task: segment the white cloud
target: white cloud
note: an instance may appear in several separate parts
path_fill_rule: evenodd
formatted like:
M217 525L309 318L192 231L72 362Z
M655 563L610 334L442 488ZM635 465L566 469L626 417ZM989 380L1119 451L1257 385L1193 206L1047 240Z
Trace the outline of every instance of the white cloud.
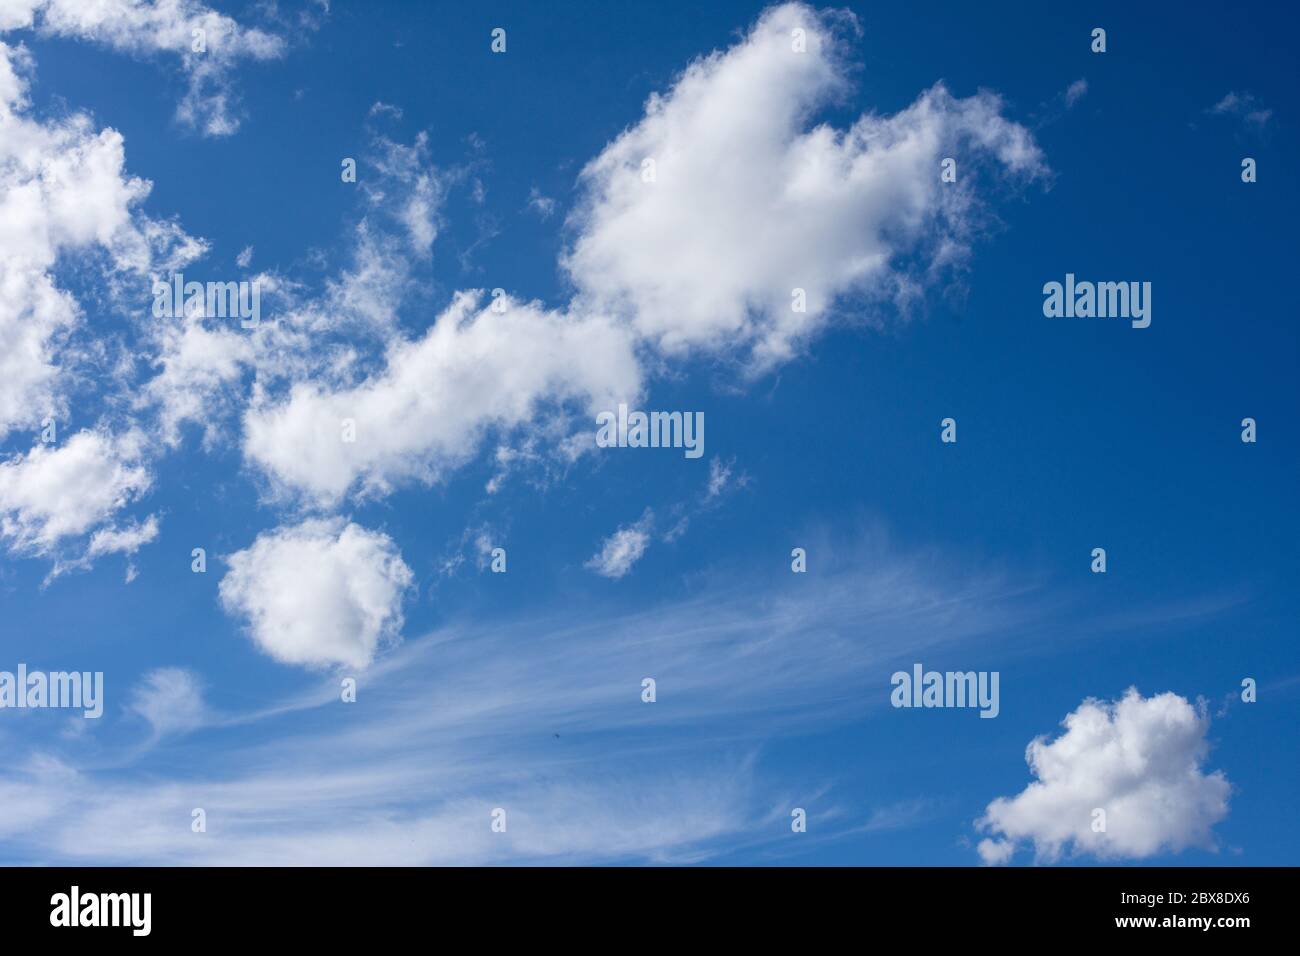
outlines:
M367 667L382 644L398 641L403 620L400 603L414 576L389 536L342 521L310 519L298 525L261 533L250 547L227 557L230 568L218 588L226 611L247 618L251 637L261 650L282 663L317 667L340 665L355 668Z
M149 723L156 737L190 730L201 725L207 713L199 679L194 673L178 667L165 667L150 671L132 691L127 707L131 711L145 718Z
M130 281L146 289L151 271L184 264L204 252L203 244L185 234L175 223L150 220L136 211L152 187L147 181L125 174L123 137L113 129L97 129L83 113L40 123L29 114L27 77L33 65L25 51L0 43L0 439L17 428L34 428L47 417L59 419L67 414L67 378L85 371L78 366L84 354L100 354L104 343L82 341L88 333L78 301L56 283L56 270L61 263L75 261L78 272L102 275L111 299Z
M159 530L157 516L151 515L143 522L132 523L123 528L109 527L95 532L91 537L87 557L92 559L105 554L119 553L132 555L142 547L156 539Z
M251 264L254 252L254 246L250 244L242 249L236 258L236 264L241 268L247 269Z
M129 583L137 577L137 569L131 559L140 548L156 539L159 532L157 515L150 515L144 522L131 522L124 527L110 526L96 531L91 537L88 549L82 559L68 562L57 562L50 576L54 577L71 567L88 567L95 559L108 554L120 553L128 557L125 582Z
M377 233L364 219L355 233L355 255L349 268L338 277L328 280L323 300L307 304L306 310L284 316L285 324L313 332L350 327L360 332L390 336L397 325L397 309L408 282L410 263L390 237Z
M84 0L5 0L0 5L0 31L28 27L45 36L69 37L98 43L118 51L140 56L162 53L176 55L188 79L188 89L177 110L178 119L211 135L228 135L238 129L239 121L230 78L244 60L269 60L283 55L284 42L278 37L261 30L246 27L195 0L117 0L91 3ZM201 36L203 50L194 50Z
M391 202L396 217L405 229L412 249L419 255L428 256L438 232L439 212L445 198L446 182L429 163L428 134L422 131L410 147L383 137L377 137L378 151L372 161L382 180L379 186L364 178L361 183L373 202L382 202L390 191L397 197Z
M577 241L566 261L580 288L576 305L555 310L508 300L504 315L482 307L476 293L460 293L425 334L410 339L400 328L397 308L412 286L412 263L431 254L448 179L431 165L426 134L408 146L380 137L361 187L370 207L358 225L353 266L315 298L301 299L298 284L274 275L257 277L278 308L274 321L243 334L191 316L149 326L132 356L155 365L153 380L119 387L134 392L134 411L154 413L164 444L177 445L186 422L201 422L208 445L241 413L245 457L271 477L273 489L332 506L351 493L382 495L404 482L431 482L475 456L489 432L521 450L514 461L543 461L533 442L540 437L572 458L590 443L569 417L634 397L641 390L640 337L671 351L695 345L750 348L759 364L780 359L823 321L834 295L871 288L897 293L912 281L875 254L932 246L938 259L959 258L971 202L967 184L941 191L911 169L948 143L973 144L1009 169L1033 174L1041 162L1024 129L1002 120L994 96L956 100L936 86L897 118L863 117L848 134L808 125L810 116L846 88L847 67L835 35L845 18L789 5L770 11L738 47L694 63L669 95L652 100L646 117L587 167ZM0 222L0 248L31 250L32 262L0 259L0 280L17 294L0 297L0 372L0 433L65 409L58 373L71 356L67 340L82 327L76 302L53 283L52 263L74 243L107 249L111 270L141 275L205 251L175 225L132 215L150 184L122 174L122 137L110 129L96 134L85 116L44 127L25 118L25 55L5 48L0 61L0 109L15 135L0 142L33 187L0 197L14 206ZM211 11L189 0L78 12L53 1L9 7L8 19L134 51L168 49ZM662 148L656 201L630 194L617 167L643 143ZM229 46L211 62L279 53L281 41L218 18L216 33ZM773 278L773 265L789 259L811 276L809 314L790 313L786 280ZM737 237L719 275L724 295L712 302L713 276L702 277L703 245ZM69 175L31 165L64 135ZM796 21L810 30L808 54L788 54L787 26ZM636 258L672 248L666 272L637 273ZM746 154L738 175L715 168L735 147ZM735 95L736 85L771 93L772 108ZM751 226L774 217L787 225L752 240ZM19 204L35 190L37 215L25 217ZM680 255L678 236L698 236L700 245ZM356 421L357 441L342 441L343 420ZM627 229L649 248L619 248ZM529 200L544 214L552 200L534 191ZM720 494L728 476L713 474L709 496ZM739 312L713 307L744 300ZM241 392L250 371L251 399Z
M945 568L931 556L828 549L819 574L792 592L780 588L782 568L718 581L700 593L635 610L594 608L580 616L542 613L457 621L404 643L375 662L365 681L370 702L338 721L338 676L318 680L301 691L204 721L203 741L177 741L176 774L161 780L133 738L126 754L114 744L110 722L92 754L23 737L31 751L79 754L22 761L20 750L0 768L0 834L13 858L69 863L376 864L692 861L788 838L789 804L771 812L781 790L806 800L811 784L802 776L773 780L784 769L752 758L761 743L887 713L887 694L863 695L899 659L960 644L984 646L1025 624L1015 595L987 576ZM872 816L860 830L867 833L906 823L913 813L898 805ZM655 675L667 710L640 704L640 678ZM196 839L185 826L194 805L208 810L209 839ZM497 805L509 811L508 833L491 833L488 814ZM644 772L668 763L674 772Z
M635 524L621 527L604 541L599 551L583 565L600 576L615 579L625 576L646 551L650 540L650 532L653 525L653 512L649 508Z
M1162 852L1178 852L1188 847L1215 848L1212 827L1227 815L1231 785L1220 770L1207 774L1201 770L1208 752L1208 716L1185 699L1168 692L1145 699L1132 687L1115 703L1088 699L1064 719L1065 732L1052 742L1041 736L1029 744L1025 758L1035 779L1019 795L992 800L977 827L991 835L977 847L985 863L1007 863L1020 845L1030 843L1038 860L1051 863L1066 853L1092 855L1103 859L1146 858ZM1105 811L1105 832L1093 831L1096 809Z
M100 129L82 112L41 121L31 114L28 87L34 64L27 51L0 42L0 440L21 429L44 428L47 420L61 428L70 416L69 393L92 377L106 384L97 401L108 408L132 390L133 347L88 327L76 297L58 285L61 271L75 271L80 281L100 281L101 307L127 308L137 302L154 274L186 264L206 251L203 243L187 235L175 222L153 220L138 212L152 185L125 172L124 138L114 129ZM158 533L156 517L121 528L111 522L115 513L147 491L152 481L146 459L146 430L132 423L110 432L102 427L78 433L64 444L42 445L0 464L0 537L17 554L55 558L52 576L111 552L131 554ZM11 4L0 15L3 25L19 22L26 13ZM93 534L87 551L73 555L66 545L85 534Z
M59 371L57 353L80 323L80 307L71 294L57 287L53 273L57 261L68 252L98 249L106 253L105 269L140 273L149 268L159 246L185 244L188 238L174 228L133 217L131 209L147 196L151 184L124 174L123 138L114 129L95 130L87 116L77 114L43 124L28 117L27 78L32 63L25 51L0 43L0 438L16 427L31 426L63 410L62 394L56 380Z
M504 299L502 314L482 303L480 294L460 293L420 340L392 339L383 370L354 386L333 387L322 382L298 382L285 401L256 403L245 416L244 454L286 488L298 490L323 503L335 502L357 484L365 493L385 493L396 483L415 480L430 482L472 456L488 428L512 428L530 423L544 404L575 401L589 410L610 407L640 389L640 371L627 335L602 318L579 318ZM342 441L342 420L355 421L355 442Z
M138 408L153 407L157 409L162 440L173 447L180 443L181 428L187 421L204 424L206 442L210 444L218 434L219 408L228 399L245 366L255 360L254 344L249 336L233 329L214 326L201 316L192 314L176 320L161 320L154 330L157 374L140 389L136 403Z
M643 374L637 351L645 339L672 352L693 345L749 349L758 365L788 357L799 340L823 323L833 297L849 291L909 295L916 281L890 266L890 257L928 247L934 261L958 261L972 220L972 189L980 154L992 155L1001 167L1032 175L1042 167L1037 149L1024 129L1003 119L991 94L959 101L937 86L896 118L863 117L848 134L808 125L808 116L846 88L849 70L836 37L842 17L791 5L770 11L741 45L692 65L669 95L651 101L647 117L587 167L577 241L565 259L579 292L568 309L510 302L504 316L482 307L475 294L461 292L423 336L408 339L397 322L397 305L410 285L411 258L429 254L447 181L429 164L427 135L407 146L380 137L362 186L368 201L404 233L402 241L383 235L372 216L359 223L357 265L320 298L282 310L276 329L255 335L257 381L244 418L244 456L273 479L273 488L329 506L351 493L380 496L405 483L434 481L474 457L489 431L543 435L566 455L582 447L564 421L575 407L588 412L640 392ZM183 387L198 371L154 387L170 397L166 436L175 441L175 422L194 418L210 391ZM965 146L961 184L940 189L937 161L942 148ZM624 160L638 164L642 146L657 150L660 178L649 193ZM379 363L354 340L331 340L346 323L386 352ZM795 21L811 30L809 54L788 53L788 26ZM811 304L806 315L789 310L792 285L807 287ZM213 385L234 380L235 364L226 363ZM344 420L356 422L356 442L342 441ZM778 275L791 262L797 283ZM735 88L752 84L755 92L737 97Z
M291 382L318 380L323 386L344 381L383 360L382 349L397 344L399 306L415 285L411 279L412 256L426 256L431 250L444 185L428 161L426 139L422 135L412 147L379 139L372 172L366 181L366 213L354 229L351 260L339 275L326 279L319 294L306 294L300 284L274 272L251 276L260 291L261 323L251 330L192 314L148 326L150 360L158 372L135 396L136 410L156 409L163 441L173 447L179 445L186 422L202 423L205 447L213 447L225 434L233 412L242 416L248 400L244 375L250 371L253 391L263 403ZM375 217L391 220L406 235L396 238L375 225ZM238 256L241 267L251 264L253 246L246 247Z
M668 93L650 97L642 119L607 146L581 173L581 202L569 220L578 234L563 263L578 289L577 307L616 314L662 350L674 355L696 348L739 352L758 370L784 360L826 322L836 299L849 294L896 299L912 295L920 279L899 261L906 256L934 269L963 258L973 226L974 186L980 166L1029 177L1043 171L1041 155L1028 130L1002 117L999 97L986 92L961 100L937 84L896 116L863 115L847 131L814 124L816 114L847 91L851 73L840 36L851 17L791 3L767 10L742 43L692 62ZM941 183L940 160L948 155L958 159L958 182ZM807 52L792 50L793 30L807 32ZM806 312L794 312L792 290L806 290ZM643 181L644 160L654 161L655 182Z
M977 851L985 864L991 866L1004 865L1010 862L1016 851L1015 843L1005 840L997 840L986 838L980 841L977 846Z
M404 114L401 107L381 101L376 101L370 108L368 115L372 118L379 116L385 116L395 120L401 120Z
M544 220L549 219L554 213L557 207L556 200L541 193L539 189L535 186L531 188L527 203L529 208L535 212Z
M58 446L37 445L31 451L0 464L0 538L19 554L50 555L68 539L79 537L105 525L117 511L146 493L152 481L148 468L142 463L144 437L138 430L115 436L99 431L81 431ZM122 549L125 539L100 538L99 553Z
M38 765L19 775L9 770L0 781L0 838L42 844L43 859L218 865L462 865L636 861L688 863L713 855L718 838L738 835L754 817L754 785L744 767L714 765L668 775L644 773L630 767L616 778L589 770L582 779L551 773L542 781L522 780L492 754L476 760L425 754L403 766L376 764L358 752L331 770L268 765L230 780L205 779L198 782L213 839L196 839L165 821L191 817L194 787L97 779L62 765ZM501 803L508 811L508 831L494 834L484 822L490 809ZM401 794L425 794L424 807L402 806ZM483 789L468 791L462 781ZM535 766L540 760L516 758Z
M1207 111L1215 115L1239 117L1247 127L1257 131L1264 129L1272 117L1273 110L1263 106L1253 94L1249 93L1230 92Z
M710 460L709 476L705 496L705 502L711 501L721 496L731 482L734 459L724 462L721 458L715 457Z
M1065 104L1067 109L1074 105L1085 96L1088 90L1087 80L1082 78L1075 81L1069 85L1064 94Z

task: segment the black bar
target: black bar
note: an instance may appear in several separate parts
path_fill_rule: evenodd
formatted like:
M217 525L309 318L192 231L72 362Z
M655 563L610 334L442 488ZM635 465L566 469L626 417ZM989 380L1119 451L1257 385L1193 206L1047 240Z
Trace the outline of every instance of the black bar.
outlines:
M1039 868L598 868L384 869L72 868L0 869L0 914L8 939L39 937L54 942L75 933L80 943L153 939L164 943L276 941L367 944L435 933L435 945L453 945L454 933L471 933L455 946L512 939L533 944L584 940L616 946L642 941L674 949L699 934L757 942L822 938L828 933L861 940L899 933L922 944L936 940L1058 942L1098 938L1186 942L1193 938L1229 945L1257 934L1285 934L1295 917L1291 903L1296 872L1290 868ZM86 918L100 907L100 894L149 894L148 935L135 933L144 926L142 895L138 911L116 896L104 912L120 911L119 926L56 926L51 921L70 915L73 885ZM68 898L61 914L57 894Z

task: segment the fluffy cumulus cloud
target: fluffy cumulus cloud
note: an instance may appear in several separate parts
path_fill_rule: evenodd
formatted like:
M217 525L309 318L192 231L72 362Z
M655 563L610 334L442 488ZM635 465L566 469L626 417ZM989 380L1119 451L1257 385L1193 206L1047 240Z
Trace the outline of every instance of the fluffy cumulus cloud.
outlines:
M177 111L178 119L211 135L228 135L238 129L239 121L230 77L243 60L269 60L281 56L286 44L277 36L259 29L249 28L195 0L108 0L99 3L82 0L0 0L0 30L33 29L43 35L67 37L99 43L132 55L171 55L177 57L189 83Z
M1038 737L1027 746L1026 758L1035 780L1016 796L994 799L976 825L991 836L981 841L977 851L988 864L1007 863L1021 845L1031 845L1038 860L1051 863L1065 854L1089 854L1103 859L1146 858L1162 852L1178 852L1188 847L1215 848L1212 827L1226 816L1231 786L1221 771L1207 773L1202 769L1208 752L1208 716L1184 698L1169 692L1145 698L1132 688L1116 703L1087 699L1063 721L1065 732L1054 740Z
M403 595L414 578L389 536L340 520L311 519L259 535L251 546L228 557L229 570L220 583L220 599L228 612L246 618L250 635L260 649L282 663L315 667L338 665L362 669L370 663L380 646L398 639L403 621L401 606Z
M756 370L787 360L825 322L836 299L849 294L906 301L931 272L962 259L976 221L973 184L980 167L1023 178L1043 172L1042 157L1028 130L1002 117L1000 100L990 92L959 99L937 84L896 116L863 115L846 130L815 122L817 114L847 91L850 71L843 36L856 24L848 14L819 12L797 3L767 10L742 43L691 63L669 92L649 98L643 119L615 139L582 171L582 198L569 223L577 234L563 261L584 307L621 316L643 337L672 355L697 349L741 349ZM958 160L957 182L941 183L940 162L947 156Z
M246 415L244 454L281 484L324 502L334 502L355 486L366 492L382 493L401 480L430 481L475 453L487 428L509 428L530 424L542 405L575 401L591 412L612 407L640 389L640 372L629 337L612 323L599 317L577 317L501 298L498 305L484 303L478 294L463 293L441 314L426 334L416 340L392 339L382 371L354 385L336 388L316 381L296 383L285 401L253 406Z
M52 555L67 541L101 529L94 540L97 554L133 550L156 534L156 525L149 523L120 533L107 526L115 513L145 493L153 482L149 471L141 461L145 441L138 431L115 435L97 431L81 431L60 445L38 445L27 453L0 464L0 539L21 554Z
M648 508L641 519L631 525L621 527L604 541L599 551L586 562L585 567L603 577L617 579L626 575L644 554L650 544L650 533L653 526L653 513Z

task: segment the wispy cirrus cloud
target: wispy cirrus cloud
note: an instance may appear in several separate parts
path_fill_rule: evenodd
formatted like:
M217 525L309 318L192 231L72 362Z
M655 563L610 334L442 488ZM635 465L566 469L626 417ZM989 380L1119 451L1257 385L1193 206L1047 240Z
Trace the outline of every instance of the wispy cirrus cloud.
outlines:
M773 842L789 834L788 794L807 790L763 767L763 743L814 726L861 718L886 705L889 671L897 655L1014 632L1032 615L1028 606L993 577L956 579L930 561L901 556L887 568L851 561L791 592L746 581L696 599L657 604L634 613L594 609L577 622L567 614L454 624L399 646L359 678L356 704L341 703L337 677L308 685L298 696L258 709L220 712L198 698L187 676L156 673L142 684L132 710L150 717L153 750L139 751L129 725L111 720L96 737L91 766L79 767L78 740L65 741L62 754L37 746L29 760L0 775L0 835L8 856L92 862L379 864L600 861L693 861L746 842ZM839 818L835 826L908 826L906 811L882 811ZM159 783L149 771L155 760L173 768L200 751L205 759ZM658 701L642 703L640 681L647 675L658 681ZM190 832L191 810L205 810L208 832ZM490 811L507 811L507 832L492 833ZM93 767L108 762L111 779Z

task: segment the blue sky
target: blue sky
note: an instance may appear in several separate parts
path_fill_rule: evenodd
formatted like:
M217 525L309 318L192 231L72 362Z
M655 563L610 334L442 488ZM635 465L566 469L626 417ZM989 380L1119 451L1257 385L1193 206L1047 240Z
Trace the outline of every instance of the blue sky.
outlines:
M106 713L0 710L0 859L10 863L304 863L1295 864L1298 720L1295 332L1285 278L1297 191L1283 164L1294 148L1289 12L1182 6L1177 17L1105 3L1084 9L873 6L521 4L126 4L100 19L62 3L25 0L0 13L1 191L7 394L0 390L0 669L103 671ZM594 447L594 413L620 400L642 409L704 412L706 452ZM1000 673L999 714L890 707L891 674L919 662L929 669ZM151 284L178 271L197 281L260 281L264 329L213 316L155 319ZM1042 288L1065 278L1152 283L1152 320L1044 317ZM792 318L786 288L806 282L811 310ZM356 415L358 442L342 445L334 423ZM812 39L795 61L785 48L793 26ZM957 157L958 183L941 184L938 159ZM1026 746L1041 736L1039 776L1025 765ZM659 160L656 183L637 174L646 154ZM492 573L490 548L506 549L507 573ZM1090 830L1096 806L1109 812L1109 833ZM957 443L939 441L943 418L957 420ZM357 679L357 702L340 701L342 678ZM1258 182L1241 181L1242 157L1257 160ZM185 52L200 25L210 49Z

